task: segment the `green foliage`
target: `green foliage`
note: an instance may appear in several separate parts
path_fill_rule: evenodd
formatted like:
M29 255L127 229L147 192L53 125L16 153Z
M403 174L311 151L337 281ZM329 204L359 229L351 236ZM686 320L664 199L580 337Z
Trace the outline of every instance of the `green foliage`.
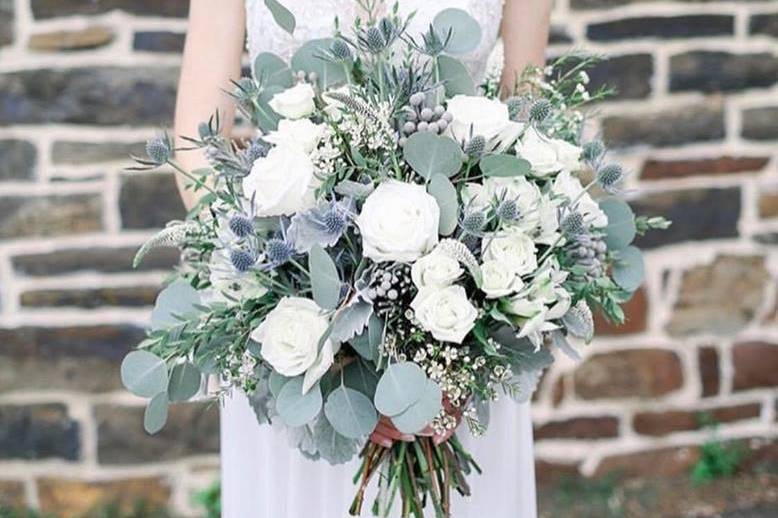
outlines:
M613 280L621 287L629 292L634 292L643 283L645 276L645 268L642 253L639 249L633 246L629 246L618 252L618 257L613 266Z
M608 224L605 230L605 241L610 250L621 250L631 244L636 235L636 226L634 213L627 203L617 198L610 197L603 200L599 203L600 207L608 218Z
M276 403L276 407L280 417L284 423L291 427L299 427L304 425L313 419L319 414L323 402L321 389L318 383L311 388L307 393L303 394L302 390L303 380L303 376L299 376L288 381L279 392Z
M221 483L217 480L212 485L196 494L195 497L195 503L205 511L205 518L221 518Z
M442 393L440 388L437 383L431 380L427 379L425 385L420 394L420 398L401 413L391 417L392 422L401 432L411 434L419 432L426 427L439 412L442 408Z
M290 34L293 34L296 26L296 21L294 15L289 10L276 0L265 0L265 4L270 11L274 19L278 25Z
M156 355L143 350L129 352L121 364L121 374L122 382L129 391L139 397L150 398L168 389L168 372L164 361Z
M451 177L458 173L462 164L462 151L457 143L452 139L426 132L418 132L409 137L404 148L404 158L417 174L428 180L436 174Z
M169 406L169 402L167 392L160 392L151 399L148 403L144 413L144 429L150 434L156 434L163 428L167 420Z
M436 59L437 67L437 73L444 86L446 94L450 97L460 94L465 95L475 95L475 83L467 68L461 61L449 56L441 55Z
M442 11L436 15L433 21L433 27L443 41L448 40L445 47L445 51L452 54L465 54L475 49L481 41L482 35L480 24L466 11L456 8L449 8Z
M399 362L391 365L385 370L378 383L374 400L377 409L382 415L393 416L399 415L420 399L427 383L428 378L417 364L409 362Z
M361 392L347 387L341 386L330 393L324 406L324 411L327 419L336 431L345 437L352 439L356 439L366 436L373 431L378 421L378 417L374 406L369 398Z
M340 298L341 282L336 265L329 255L319 244L313 246L309 254L309 267L313 298L317 305L323 309L332 310L337 308Z
M457 227L459 211L459 201L456 189L449 179L445 176L441 174L434 174L431 179L428 185L428 192L435 198L440 209L439 233L444 236L451 235Z
M744 457L742 448L735 444L722 442L717 435L717 425L710 416L703 415L700 419L708 424L711 432L710 438L700 446L700 458L692 468L691 477L694 484L701 485L718 479L730 477L737 472Z
M524 176L530 172L531 166L529 162L521 158L515 156L504 154L491 154L482 158L479 165L481 170L486 177L507 177Z

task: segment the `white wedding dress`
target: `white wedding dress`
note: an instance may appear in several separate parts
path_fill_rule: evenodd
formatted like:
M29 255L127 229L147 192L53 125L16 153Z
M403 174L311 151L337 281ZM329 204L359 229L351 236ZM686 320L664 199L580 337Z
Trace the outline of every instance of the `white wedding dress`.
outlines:
M227 518L346 518L355 490L352 478L359 465L358 458L345 465L332 466L324 461L314 462L305 459L298 450L289 446L282 426L259 426L244 394L236 392L223 406L221 419L222 517ZM528 404L519 405L504 396L492 409L489 429L484 437L474 439L463 426L458 436L483 469L483 475L472 474L469 478L473 497L462 498L454 492L453 518L536 518L536 504L531 422ZM340 19L341 27L348 27L356 16L364 15L355 0L285 0L281 1L296 17L297 27L292 37L276 25L262 0L246 0L248 43L252 58L262 51L270 51L288 60L299 45L308 40L331 35L335 15ZM404 15L417 11L409 33L416 36L424 31L437 13L448 7L458 7L466 10L482 25L483 37L480 46L463 59L477 79L483 76L489 56L496 43L501 17L503 0L400 0L400 12ZM370 516L371 500L366 499L362 516Z

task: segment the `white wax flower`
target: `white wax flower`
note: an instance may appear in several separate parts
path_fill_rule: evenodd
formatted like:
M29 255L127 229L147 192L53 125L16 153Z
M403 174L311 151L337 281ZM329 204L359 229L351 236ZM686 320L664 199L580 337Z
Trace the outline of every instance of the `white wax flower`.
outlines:
M483 278L481 288L488 298L493 299L510 295L519 291L523 287L523 283L520 277L511 268L500 261L492 260L487 260L481 266L481 270Z
M300 83L294 86L276 94L272 97L268 104L274 111L285 118L296 119L306 117L313 113L315 109L314 99L315 93L312 86L307 83Z
M318 346L329 325L325 313L313 300L297 297L284 297L266 317L264 321L251 333L251 339L261 344L261 355L279 374L289 377L297 376L313 368L313 373L304 379L309 388L323 375L332 363L332 342L327 339L320 355Z
M454 285L442 288L423 290L418 293L411 304L416 318L424 329L430 332L436 340L461 344L464 339L474 326L478 311L468 298L463 286Z
M447 101L447 110L454 118L445 131L450 136L459 142L468 142L472 136L482 136L489 142L491 147L496 145L495 151L502 152L515 142L523 128L522 124L510 120L508 109L506 105L498 100L479 96L457 95Z
M367 198L356 221L362 235L364 256L376 262L390 261L405 262L412 262L433 249L438 241L438 231L440 212L436 200L420 185L390 180L382 183Z
M295 120L283 119L279 121L277 130L273 131L262 137L262 139L277 146L282 146L296 147L309 155L318 145L324 133L324 124L315 124L308 119L301 119Z
M536 246L531 237L521 229L511 228L492 237L485 238L482 245L484 261L495 260L502 263L516 274L521 276L531 273L537 268Z
M452 284L464 272L457 260L443 253L434 251L417 260L412 266L411 271L411 276L415 286L420 289L444 287Z
M249 201L253 199L257 216L291 216L298 212L313 207L315 203L315 189L320 183L315 176L313 163L305 152L294 146L279 146L270 150L267 155L256 160L249 175L242 180L244 195Z

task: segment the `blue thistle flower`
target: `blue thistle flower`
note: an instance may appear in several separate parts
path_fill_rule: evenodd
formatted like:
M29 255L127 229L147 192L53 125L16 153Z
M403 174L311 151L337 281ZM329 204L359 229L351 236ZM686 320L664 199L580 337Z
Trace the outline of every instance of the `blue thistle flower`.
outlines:
M342 202L321 202L315 207L305 212L295 215L292 219L288 231L289 238L294 245L295 250L301 253L308 253L315 243L325 248L336 244L350 224L353 217L353 202L349 200Z
M462 222L462 226L465 231L470 234L477 234L483 229L486 224L486 218L485 214L481 211L474 211L469 213L463 218Z
M240 272L246 272L253 266L256 260L254 255L247 251L239 249L230 250L230 261L235 269Z
M607 164L599 169L597 172L597 180L601 187L608 192L613 193L617 190L617 187L623 177L623 168L618 164Z
M335 39L332 44L330 50L333 57L338 60L344 62L351 62L353 59L353 55L349 46L344 40L340 39Z
M577 236L582 234L586 229L584 218L582 214L578 212L572 212L563 219L560 226L563 234L568 238Z
M594 140L583 145L582 158L589 163L594 163L598 161L604 154L606 150L604 143L600 140Z
M231 231L238 237L242 238L250 235L253 233L254 229L253 223L251 219L245 216L240 215L236 215L229 220L228 225Z
M155 137L147 141L145 150L148 157L151 161L158 165L164 164L169 160L172 153L171 143L167 137Z
M479 157L485 152L486 148L486 140L484 136L480 135L474 135L470 140L464 147L464 153L470 157L475 158Z
M497 215L499 219L508 222L517 220L519 216L519 210L515 200L509 199L501 202L497 209Z
M530 120L534 122L542 122L551 114L552 108L552 104L546 99L539 99L531 105L529 114L530 116Z
M285 263L291 259L294 253L293 246L286 240L279 238L272 238L265 242L265 254L269 263L273 267L278 266Z

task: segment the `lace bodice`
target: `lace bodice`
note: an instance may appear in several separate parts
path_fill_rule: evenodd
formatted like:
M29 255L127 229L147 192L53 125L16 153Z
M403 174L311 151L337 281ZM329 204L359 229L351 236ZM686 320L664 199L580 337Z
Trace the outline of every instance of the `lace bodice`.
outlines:
M263 0L246 0L248 47L252 59L261 52L273 52L288 61L301 44L311 39L332 36L335 18L339 19L342 28L349 28L356 17L366 17L356 0L282 0L283 5L296 16L297 26L293 35L288 34L275 23ZM478 47L468 54L462 57L462 61L469 67L473 77L479 80L483 77L489 57L497 41L502 14L503 0L399 0L400 14L406 16L412 12L417 11L409 28L409 34L415 38L427 29L437 13L449 7L456 7L466 10L481 24L482 38ZM394 2L387 0L382 9L388 9Z

